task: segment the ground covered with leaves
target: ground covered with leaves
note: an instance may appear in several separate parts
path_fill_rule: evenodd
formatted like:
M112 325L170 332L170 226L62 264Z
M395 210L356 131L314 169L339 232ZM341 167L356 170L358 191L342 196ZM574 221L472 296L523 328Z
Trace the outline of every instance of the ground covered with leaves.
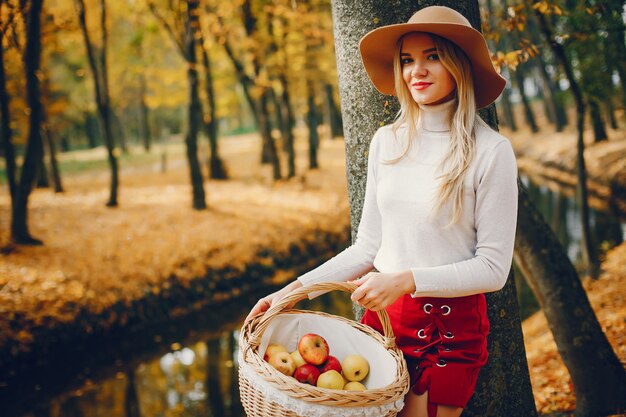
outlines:
M105 208L108 191L108 173L106 169L86 170L64 178L65 193L55 195L49 190L36 190L31 198L29 216L32 234L46 242L42 247L8 247L9 205L5 198L0 201L0 246L6 247L0 258L0 346L12 341L15 354L30 350L37 328L52 328L74 321L78 312L86 311L96 314L121 301L129 305L135 300L167 290L172 277L184 286L211 270L229 266L242 270L251 262L265 262L258 257L265 247L273 253L285 251L320 230L337 235L344 233L349 224L343 141L324 140L320 146L320 170L307 171L306 147L299 148L298 176L288 181L272 182L271 167L259 164L260 146L256 135L223 139L220 148L232 180L205 182L208 210L198 211L191 210L191 192L182 145L175 143L154 150L158 157L143 158L143 163L126 165L121 174L120 208ZM575 400L569 376L559 356L543 315L540 311L523 324L532 383L538 410L543 414L573 411ZM626 246L622 245L608 253L600 280L584 283L603 329L624 364L626 360L626 277ZM574 138L571 132L554 138L547 132L531 141L523 141L529 136L524 131L513 133L506 131L519 155L520 167L524 171L555 169L555 163L544 160L551 151L555 160L569 159ZM620 160L613 152L625 142L602 144L606 151L589 151L590 167L601 166L593 155L606 155L604 162L615 169ZM69 163L105 159L101 149L62 155ZM162 155L166 155L167 169L162 169ZM288 279L278 273L275 280ZM545 145L550 136L551 146Z

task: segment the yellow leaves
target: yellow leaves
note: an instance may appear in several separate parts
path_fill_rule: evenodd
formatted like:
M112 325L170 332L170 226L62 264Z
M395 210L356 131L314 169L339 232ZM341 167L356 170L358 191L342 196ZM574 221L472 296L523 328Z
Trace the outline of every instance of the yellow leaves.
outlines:
M559 16L563 14L563 10L556 4L549 1L543 1L535 2L532 7L536 10L545 15L554 14Z

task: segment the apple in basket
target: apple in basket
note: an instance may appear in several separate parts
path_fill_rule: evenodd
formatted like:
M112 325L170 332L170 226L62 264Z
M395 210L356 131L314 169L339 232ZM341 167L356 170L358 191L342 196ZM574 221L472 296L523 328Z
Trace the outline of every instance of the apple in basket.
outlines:
M331 355L329 355L327 360L321 365L319 367L320 372L323 373L330 370L335 370L340 373L342 373L342 367L340 361L335 357Z
M307 383L314 386L317 384L318 377L320 376L320 372L316 366L309 364L305 364L296 368L296 369L293 375L295 379L302 383Z
M291 355L287 352L281 352L276 353L271 356L268 361L270 365L271 365L281 373L288 376L292 376L296 368L295 364Z
M298 344L298 350L304 360L308 363L314 365L321 365L326 361L329 355L329 348L325 339L320 335L312 333L308 333L301 338Z
M329 370L329 371L322 373L319 377L317 381L317 387L323 388L336 389L341 389L344 387L344 383L343 378L341 374L335 370Z
M264 355L264 360L269 362L269 358L275 354L275 353L282 352L288 352L286 348L282 345L278 344L269 344L267 348Z
M362 383L355 381L351 381L344 385L343 389L345 390L352 391L364 391L367 389Z
M306 364L306 361L303 359L298 350L296 350L290 353L296 365L296 367Z
M369 363L362 355L353 354L345 357L342 363L342 367L343 373L346 379L350 381L360 381L364 379L367 375L369 371Z

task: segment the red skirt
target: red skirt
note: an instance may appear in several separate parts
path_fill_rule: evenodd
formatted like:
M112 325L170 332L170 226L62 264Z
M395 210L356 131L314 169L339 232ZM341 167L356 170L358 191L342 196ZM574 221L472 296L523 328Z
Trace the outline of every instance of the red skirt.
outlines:
M406 359L411 380L411 390L419 396L428 390L428 417L436 415L436 408L438 404L465 408L474 391L479 371L487 362L487 336L489 332L489 326L484 293L469 296L454 298L445 298L425 297L413 298L409 295L402 296L393 304L386 308L398 346ZM361 321L382 333L382 327L376 313L367 309Z

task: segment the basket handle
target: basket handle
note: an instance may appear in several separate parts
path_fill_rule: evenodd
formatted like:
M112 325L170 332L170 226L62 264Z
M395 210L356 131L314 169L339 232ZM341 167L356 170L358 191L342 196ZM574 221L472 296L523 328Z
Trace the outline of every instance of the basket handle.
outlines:
M358 287L356 284L347 282L323 282L295 289L280 300L269 309L261 317L257 316L257 320L253 319L244 324L244 326L253 326L254 330L250 334L246 351L251 348L259 346L262 337L271 320L278 314L286 308L289 304L300 301L303 297L313 292L339 290L350 293L354 292ZM376 311L382 325L384 344L385 348L390 349L395 347L395 338L386 309ZM258 319L258 324L253 325Z

